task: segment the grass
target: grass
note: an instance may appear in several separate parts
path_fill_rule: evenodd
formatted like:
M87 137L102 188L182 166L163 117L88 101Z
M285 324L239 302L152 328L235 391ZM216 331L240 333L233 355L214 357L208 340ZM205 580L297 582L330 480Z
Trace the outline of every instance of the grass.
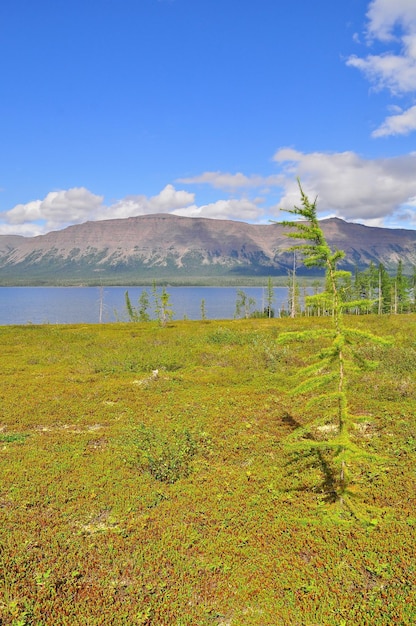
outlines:
M163 329L151 324L1 327L0 336L2 355L0 370L0 623L4 626L44 625L287 626L415 624L416 618L414 543L416 538L415 492L416 428L416 315L352 317L347 323L395 339L390 348L362 344L362 357L380 361L379 369L353 373L347 392L352 412L357 415L356 443L383 456L386 462L376 466L362 464L354 469L357 495L372 511L371 523L364 525L326 500L330 470L315 454L292 456L284 444L289 434L314 416L305 414L305 398L289 396L297 369L306 363L316 344L277 346L279 332L330 324L325 318L176 322Z

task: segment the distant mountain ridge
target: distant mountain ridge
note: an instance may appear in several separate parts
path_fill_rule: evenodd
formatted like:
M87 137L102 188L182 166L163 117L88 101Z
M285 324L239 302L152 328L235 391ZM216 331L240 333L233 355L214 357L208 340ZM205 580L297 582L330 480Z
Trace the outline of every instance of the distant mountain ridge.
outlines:
M165 214L154 214L127 218L88 222L35 237L24 237L16 235L0 235L0 284L26 284L41 283L58 284L62 281L77 283L86 281L98 283L102 280L122 285L118 280L139 282L145 278L258 276L285 275L292 266L292 253L287 250L293 242L287 236L288 229L279 224L255 225L237 221L202 218L191 218ZM371 263L381 263L391 270L395 269L400 258L408 271L416 262L416 230L378 228L349 223L337 218L331 218L320 221L330 246L346 251L345 268L364 268Z

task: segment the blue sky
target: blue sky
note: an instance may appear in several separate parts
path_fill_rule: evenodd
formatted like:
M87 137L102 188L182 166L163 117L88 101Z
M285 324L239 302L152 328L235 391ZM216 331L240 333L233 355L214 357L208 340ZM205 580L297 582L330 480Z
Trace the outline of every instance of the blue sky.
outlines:
M267 223L271 219L282 219L278 209L298 203L297 176L310 196L317 196L320 217L333 216L370 225L416 229L416 0L124 0L3 0L0 4L0 234L35 235L89 220L118 218L155 213Z

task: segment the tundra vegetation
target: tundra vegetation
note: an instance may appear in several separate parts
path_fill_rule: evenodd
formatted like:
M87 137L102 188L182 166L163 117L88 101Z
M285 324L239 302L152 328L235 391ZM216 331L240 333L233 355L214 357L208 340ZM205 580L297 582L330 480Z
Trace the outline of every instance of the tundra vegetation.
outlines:
M330 316L194 322L142 323L1 327L2 362L1 366L0 613L3 625L175 625L234 624L238 625L321 624L414 624L416 615L414 546L416 525L414 480L416 429L416 315L344 316L357 332L392 336L390 347L364 340L354 347L358 358L379 361L378 369L351 370L348 376L348 406L352 417L350 437L360 450L385 458L383 464L354 460L353 480L359 501L373 506L373 516L365 523L332 499L334 475L324 456L311 449L295 455L287 444L320 415L322 407L306 405L305 395L292 395L293 380L320 350L333 348L333 322ZM302 333L321 330L300 342L278 343L281 333Z
M329 249L315 220L315 205L302 194L302 206L293 212L307 220L302 224L288 222L305 262L326 268L326 288L306 302L313 315L271 317L272 301L267 302L268 316L244 317L230 321L171 321L169 298L158 293L159 316L149 319L150 297L131 307L133 323L1 327L0 412L0 622L2 626L96 625L191 626L365 625L414 624L416 620L415 511L414 469L416 461L416 314L394 315L394 306L379 315L356 315L363 311L374 311L372 297L350 298L351 278L336 267L343 254Z

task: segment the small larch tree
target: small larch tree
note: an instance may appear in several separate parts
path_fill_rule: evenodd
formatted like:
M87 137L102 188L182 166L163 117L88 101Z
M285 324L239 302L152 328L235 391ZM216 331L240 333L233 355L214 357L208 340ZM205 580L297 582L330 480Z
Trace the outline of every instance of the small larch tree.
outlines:
M206 321L207 317L206 312L206 307L205 300L204 297L201 301L200 307L201 315L201 319L202 321Z
M274 310L273 306L274 302L274 290L273 283L271 277L268 277L267 287L266 304L263 312L265 317L271 318L274 317Z
M148 310L150 306L149 296L147 291L143 290L141 294L139 300L139 304L136 308L132 303L128 291L125 292L125 304L128 317L130 322L147 322L151 319L149 313L148 315Z
M316 201L310 202L298 181L302 205L287 211L301 220L299 221L283 221L283 225L291 229L287 236L301 241L292 248L302 255L304 266L324 268L326 275L325 291L308 297L308 305L326 309L331 316L332 323L330 328L282 333L277 341L284 343L295 341L305 342L312 339L318 339L326 345L314 356L311 364L299 372L300 382L291 394L312 394L312 398L306 406L319 404L326 409L311 423L296 429L289 438L288 445L295 452L308 451L329 454L333 475L333 497L355 514L359 515L353 491L349 489L351 480L351 469L355 459L377 459L376 455L363 450L353 441L354 419L349 410L346 384L350 373L358 367L372 367L376 365L363 360L356 350L357 345L365 341L386 345L388 341L375 335L345 326L343 316L344 308L367 308L372 304L367 300L343 301L341 287L350 274L337 268L344 255L343 251L330 249L317 217ZM329 418L327 408L332 407Z
M171 306L170 295L167 291L165 287L162 287L161 292L159 293L155 284L154 284L152 289L154 304L154 308L157 320L162 327L165 327L170 320L172 319L173 315L173 311Z
M139 320L139 316L138 312L136 308L132 303L128 291L126 291L125 294L125 303L126 309L129 319L130 322L138 322Z
M255 299L249 296L242 290L237 290L237 295L235 313L235 318L242 317L248 319L252 312L255 305Z

